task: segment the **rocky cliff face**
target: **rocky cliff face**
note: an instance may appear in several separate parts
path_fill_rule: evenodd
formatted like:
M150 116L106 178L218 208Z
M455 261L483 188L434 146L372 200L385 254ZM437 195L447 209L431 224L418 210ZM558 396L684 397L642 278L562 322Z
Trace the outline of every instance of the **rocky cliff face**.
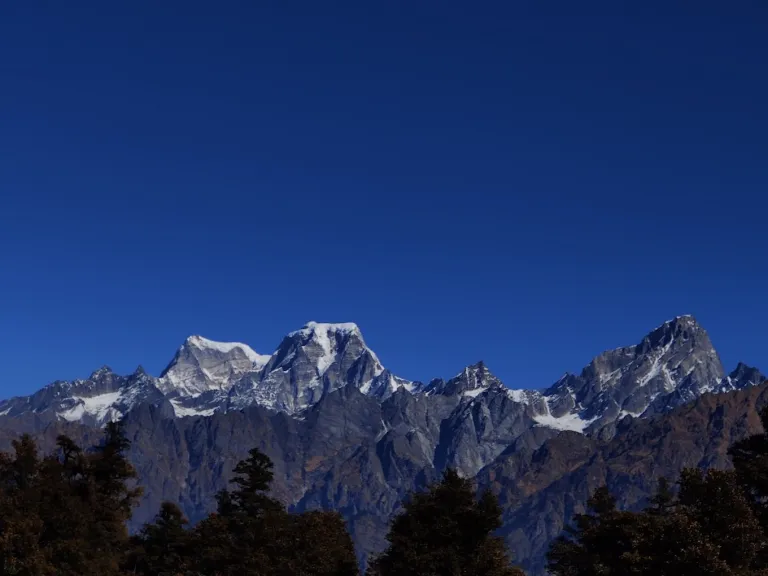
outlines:
M38 433L49 443L61 429L87 444L96 440L101 424L122 417L132 443L131 457L147 490L134 522L150 520L163 500L178 501L194 522L214 508L214 494L226 485L234 464L257 445L275 461L275 494L297 510L322 507L338 509L347 518L362 561L383 546L387 523L405 495L437 478L449 466L497 492L505 510L504 535L517 557L535 573L540 570L546 546L601 482L621 492L623 505L634 506L648 496L659 473L674 477L685 464L722 465L727 443L755 428L754 406L764 401L761 372L740 363L727 377L706 333L691 317L681 317L661 325L635 345L599 354L578 374L566 374L546 391L513 390L505 386L481 361L448 380L436 379L425 385L394 376L386 370L353 324L311 324L286 336L271 356L260 355L241 343L221 344L198 337L188 338L159 379L139 370L124 378L103 367L85 380L53 383L31 396L0 403L0 443L23 431Z
M489 488L497 494L504 509L504 525L502 533L511 549L531 574L543 574L545 554L550 542L559 535L574 513L583 512L588 498L600 486L607 485L618 500L620 507L630 509L643 507L655 490L658 478L666 477L674 481L684 467L730 467L726 449L736 441L761 430L757 411L768 403L768 384L722 394L705 394L692 402L665 414L645 419L623 419L617 428L615 436L609 441L565 431L536 448L508 451L480 472L477 479L480 486Z
M589 430L595 430L626 416L641 417L663 412L688 402L706 392L720 388L725 376L721 362L705 330L691 316L683 316L662 325L643 338L639 344L602 353L586 366L579 375L566 374L545 393L552 417L563 418L569 415L578 415Z

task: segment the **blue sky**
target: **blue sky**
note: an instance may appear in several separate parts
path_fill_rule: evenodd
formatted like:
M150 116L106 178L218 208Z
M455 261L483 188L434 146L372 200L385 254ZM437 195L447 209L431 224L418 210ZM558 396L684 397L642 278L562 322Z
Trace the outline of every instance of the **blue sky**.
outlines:
M481 358L512 387L544 387L566 370L576 371L603 349L636 342L650 329L676 314L693 313L708 330L729 370L739 359L768 370L765 223L768 183L768 5L764 2L424 2L5 2L0 13L0 397L30 392L53 379L83 377L103 363L125 373L141 364L157 375L188 334L249 342L259 353L273 351L283 334L309 321L356 321L387 367L406 378L449 376Z

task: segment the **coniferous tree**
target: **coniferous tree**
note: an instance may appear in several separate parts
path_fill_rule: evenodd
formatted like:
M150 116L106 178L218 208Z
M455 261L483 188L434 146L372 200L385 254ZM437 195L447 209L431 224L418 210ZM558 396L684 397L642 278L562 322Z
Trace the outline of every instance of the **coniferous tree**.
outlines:
M147 576L174 576L186 573L191 552L190 545L190 533L184 528L188 522L178 505L171 502L164 502L154 522L146 524L139 533L131 539L131 547L126 564L126 571L132 574L137 574Z
M128 444L117 426L107 426L105 443L91 454L86 454L69 438L62 436L57 440L57 452L41 460L34 442L26 435L14 443L14 454L0 456L0 574L23 574L31 576L54 574L58 576L107 576L119 574L119 564L127 542L126 524L139 493L125 484L135 473L123 454Z
M257 449L252 449L247 459L238 463L232 483L235 487L232 491L224 490L217 495L218 509L194 528L190 537L192 556L189 566L190 570L206 576L355 576L359 573L351 539L340 516L337 512L312 511L301 514L289 514L281 503L269 496L268 492L272 479L272 461Z
M291 516L290 528L283 534L287 539L285 550L285 560L279 564L279 574L286 576L358 576L359 571L352 541L341 515L337 512L314 510Z
M272 469L273 465L268 457L254 447L247 459L238 463L234 471L235 475L231 482L236 488L231 491L224 489L217 495L218 511L201 522L196 528L194 538L196 553L194 568L204 574L250 576L273 574L286 554L288 514L282 504L267 494L273 477Z
M765 538L732 472L712 470L705 473L698 470L686 470L681 477L679 494L674 498L666 481L660 482L659 491L644 512L617 511L614 500L605 488L599 489L590 501L588 513L577 515L571 528L551 546L548 556L548 571L555 576L595 576L605 574L632 574L654 576L708 576L757 575L756 558L764 543Z
M39 482L40 462L37 447L29 435L25 435L13 442L14 454L0 454L0 575L46 576L55 574L55 567L50 563L40 537L44 526L41 516Z
M44 510L41 515L45 522L45 527L41 540L47 551L52 562L57 568L57 574L64 576L79 574L92 574L93 557L99 555L94 552L91 531L93 516L92 500L87 478L88 458L79 447L67 436L60 436L57 440L57 452L47 457L43 462L41 468L41 478L42 490L41 505Z
M589 576L601 574L632 574L632 566L639 562L634 545L637 540L641 529L635 514L617 511L616 502L606 487L600 487L589 500L587 512L574 517L573 526L566 528L565 535L554 542L550 549L548 556L550 574L558 576Z
M127 459L126 452L130 444L123 432L122 426L114 421L106 425L104 442L88 455L81 489L90 512L88 539L92 546L93 557L92 562L94 576L106 576L119 573L119 567L128 544L127 523L142 492L140 488L128 486L136 477L136 471Z
M764 530L768 531L768 405L759 413L763 431L752 435L732 445L728 453L732 460L739 481L745 490L748 497Z
M238 463L234 470L235 475L232 482L237 488L229 493L233 512L246 514L252 517L260 516L270 511L282 510L283 506L277 501L267 495L273 478L273 462L257 448L249 450L249 455L247 459Z
M441 481L429 487L427 491L414 494L411 500L405 503L403 512L394 518L387 537L389 547L370 564L369 576L511 576L523 573L511 565L502 540L492 534L501 526L501 512L496 498L486 491L478 501L471 481L462 478L453 470L446 470Z
M764 533L768 535L768 405L759 414L763 430L740 441L731 446L728 453L733 462L737 478ZM762 570L768 570L768 548L764 547L759 553L755 562Z
M697 469L685 469L681 475L678 501L681 509L680 513L684 514L699 526L709 541L719 546L719 556L728 566L736 571L754 569L756 559L765 546L765 535L734 472L712 469L705 472Z
M129 487L128 483L136 479L136 471L127 458L126 452L131 442L125 437L121 422L111 422L106 425L104 443L95 449L89 461L89 476L92 480L96 498L97 510L105 524L103 528L110 537L120 537L126 534L125 522L130 519L133 509L142 493L142 489L138 487Z
M187 560L192 572L209 576L229 576L238 574L238 561L233 556L234 545L229 523L227 518L218 513L214 512L198 523L191 531L189 536L191 553Z
M650 504L646 511L650 514L663 516L668 514L674 509L675 503L675 494L671 485L667 478L661 477L658 481L657 491L651 499Z

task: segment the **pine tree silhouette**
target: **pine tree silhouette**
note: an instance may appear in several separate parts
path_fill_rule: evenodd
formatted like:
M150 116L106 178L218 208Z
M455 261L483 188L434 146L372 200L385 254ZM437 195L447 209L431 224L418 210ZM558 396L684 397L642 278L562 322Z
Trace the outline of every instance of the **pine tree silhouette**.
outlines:
M139 533L131 539L131 546L125 566L125 571L132 574L138 574L146 576L174 576L186 573L190 554L190 533L184 528L188 522L177 504L170 502L164 502L154 522L146 524Z
M511 576L523 573L511 565L502 540L492 534L501 526L501 512L496 498L487 491L477 500L471 481L461 478L455 470L445 470L441 481L432 485L424 492L414 494L404 505L404 511L393 519L387 539L390 546L370 564L368 576Z

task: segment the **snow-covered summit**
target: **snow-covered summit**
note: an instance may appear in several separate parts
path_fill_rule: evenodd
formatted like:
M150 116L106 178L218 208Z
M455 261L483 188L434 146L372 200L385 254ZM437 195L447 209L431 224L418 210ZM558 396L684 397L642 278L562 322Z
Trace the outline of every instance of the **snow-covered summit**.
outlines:
M501 381L495 376L490 371L483 361L467 366L455 376L447 381L440 379L436 379L429 383L425 389L425 394L430 395L438 394L445 395L451 395L460 394L467 397L475 397L492 387L499 387L503 388Z
M646 335L638 344L607 351L597 356L578 374L566 374L543 393L547 400L548 412L552 418L564 421L579 416L579 425L586 422L597 428L628 415L633 416L650 415L676 407L718 387L725 375L718 356L706 332L691 315L684 315L665 322Z
M256 353L252 348L245 344L237 342L219 342L208 339L198 335L192 335L185 341L185 345L204 350L208 349L220 352L224 354L229 354L237 347L253 362L254 366L263 367L269 360L271 356Z
M245 344L234 342L217 342L194 334L188 338L178 350L174 358L161 375L158 387L166 394L170 396L193 397L212 390L227 391L241 377L246 373L261 370L271 357L259 354Z
M336 333L350 334L354 333L360 335L360 330L357 324L349 322L341 323L324 323L313 321L311 321L306 324L301 329L293 331L288 334L289 337L300 335L302 335Z
M301 329L288 334L260 373L250 373L239 381L230 391L229 408L241 408L255 403L290 413L297 413L317 403L326 394L343 386L354 386L365 394L382 398L387 397L400 387L412 389L410 382L397 377L386 371L375 353L367 346L357 325L353 323L329 323L309 322Z
M353 323L322 323L311 321L299 330L289 333L284 343L288 341L296 344L303 349L312 357L316 367L317 377L321 378L331 365L336 361L339 354L344 352L345 348L351 344L354 348L366 353L376 365L377 374L383 371L383 367L375 354L366 344L358 326ZM285 364L285 358L280 364Z

